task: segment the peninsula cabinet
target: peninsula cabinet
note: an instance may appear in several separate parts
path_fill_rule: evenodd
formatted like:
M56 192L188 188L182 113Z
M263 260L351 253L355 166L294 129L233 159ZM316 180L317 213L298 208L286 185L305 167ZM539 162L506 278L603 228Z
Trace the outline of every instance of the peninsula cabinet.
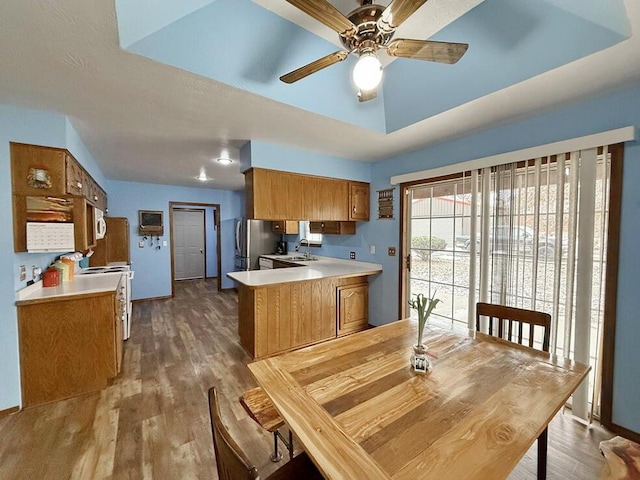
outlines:
M110 378L116 376L121 368L123 344L122 320L119 314L122 308L117 302L116 291L57 297L17 305L19 336L22 404L25 408L71 397L106 387Z
M333 178L305 175L265 169L254 168L245 172L245 180L248 217L253 219L274 220L344 221L369 221L369 183L355 182Z
M239 326L240 343L254 359L262 358L323 341L367 328L367 294L368 286L366 276L342 278L327 278L315 280L284 283L255 287L238 284Z
M337 293L338 297L338 309L337 336L341 336L363 330L368 328L368 284L361 284L338 287Z

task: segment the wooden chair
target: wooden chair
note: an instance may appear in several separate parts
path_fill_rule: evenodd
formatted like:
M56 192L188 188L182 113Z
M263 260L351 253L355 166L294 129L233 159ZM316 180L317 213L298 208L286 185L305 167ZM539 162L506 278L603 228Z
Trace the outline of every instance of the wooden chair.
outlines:
M214 449L219 480L255 480L260 478L256 467L233 439L222 421L219 406L216 388L212 386L208 395ZM304 452L289 461L269 476L266 480L304 479L309 480L319 480L324 478Z
M476 330L481 331L480 316L488 317L488 334L525 346L523 332L528 325L528 347L534 348L534 340L535 326L542 330L542 351L549 352L551 317L548 313L479 302L476 308ZM548 427L538 436L537 445L538 455L537 470L537 480L546 480L547 460ZM493 326L496 319L497 326Z
M243 393L240 397L240 403L251 418L259 424L264 429L273 434L273 452L270 457L272 462L277 462L282 459L282 455L279 451L278 444L278 438L282 441L288 450L289 458L292 459L294 450L293 436L290 430L286 440L279 430L285 423L262 388L256 387Z

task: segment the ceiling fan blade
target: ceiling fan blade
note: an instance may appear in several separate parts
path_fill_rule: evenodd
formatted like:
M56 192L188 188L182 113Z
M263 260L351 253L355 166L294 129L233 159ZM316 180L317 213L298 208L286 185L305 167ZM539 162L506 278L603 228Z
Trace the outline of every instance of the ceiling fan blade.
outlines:
M373 88L375 89L369 90L359 90L357 94L357 95L359 102L365 102L377 98L377 89Z
M345 51L339 51L328 55L295 70L280 77L280 80L289 84L293 83L336 63L340 62L346 59L349 53Z
M326 0L285 0L289 3L325 25L344 37L351 37L357 33L357 27L337 9Z
M450 64L456 63L464 54L468 48L468 44L461 43L441 42L424 40L402 39L396 39L389 44L387 48L387 53L391 56L408 58Z
M386 33L394 30L421 7L428 0L393 0L383 12L378 22L381 29L383 29Z

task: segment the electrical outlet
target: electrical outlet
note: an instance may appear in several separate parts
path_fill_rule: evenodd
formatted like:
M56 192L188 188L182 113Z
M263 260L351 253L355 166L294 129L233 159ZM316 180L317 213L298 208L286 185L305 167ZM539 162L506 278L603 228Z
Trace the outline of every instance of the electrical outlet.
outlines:
M167 247L168 245L168 243L165 239L162 243L162 244L163 247Z
M395 256L396 254L396 248L392 246L388 247L388 255L391 256Z
M141 248L144 248L144 241L139 241L138 245L140 249Z
M370 252L371 254L375 254L376 253L376 249L375 245L371 245L370 248Z
M352 251L351 253L350 251L350 259L351 259L355 260L356 258L356 253Z
M19 267L19 271L20 281L25 281L26 279L26 266L24 265L22 265Z

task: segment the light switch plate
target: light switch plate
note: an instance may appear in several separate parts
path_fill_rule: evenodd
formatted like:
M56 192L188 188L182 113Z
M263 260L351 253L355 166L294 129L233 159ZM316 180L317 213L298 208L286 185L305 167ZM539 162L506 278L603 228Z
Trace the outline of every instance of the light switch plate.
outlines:
M20 281L25 281L26 279L26 267L25 265L21 265L19 268Z
M395 256L396 254L396 248L392 246L388 247L388 255L391 256Z
M162 243L162 244L163 247L167 247L168 245L168 243L165 239Z
M144 241L139 241L139 245L138 243L139 248L144 248Z

